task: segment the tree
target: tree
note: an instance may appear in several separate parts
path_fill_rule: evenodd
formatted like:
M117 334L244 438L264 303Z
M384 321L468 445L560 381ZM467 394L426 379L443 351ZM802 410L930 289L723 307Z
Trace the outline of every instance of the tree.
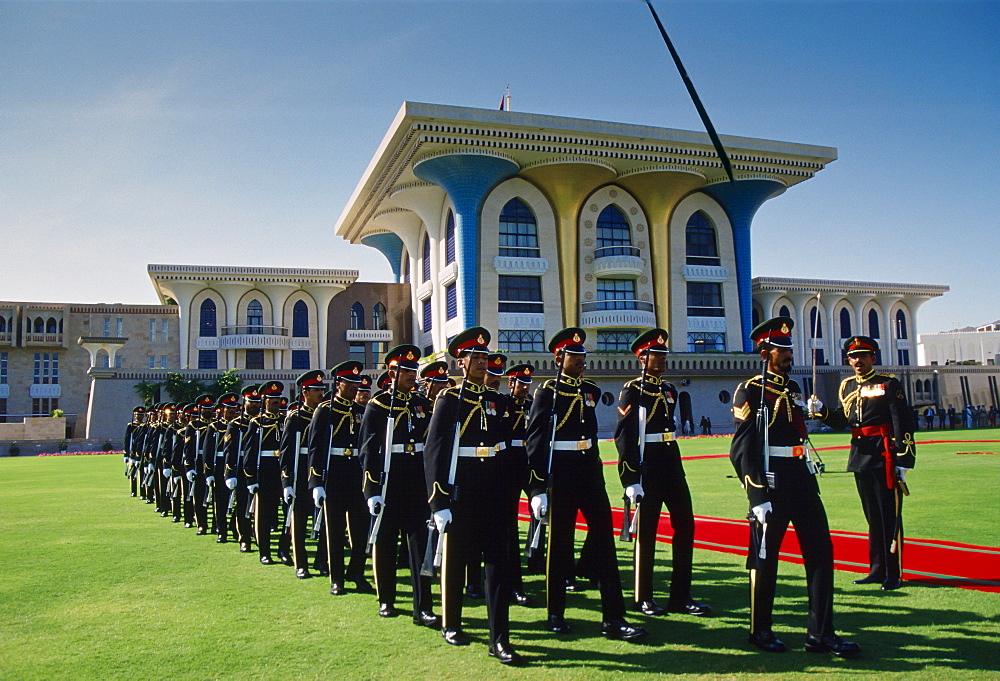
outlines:
M151 382L144 380L134 385L134 390L143 402L143 406L148 407L159 401L160 391L163 384L158 382Z
M203 381L196 379L186 379L179 373L172 372L167 374L167 379L164 385L166 391L171 400L176 403L187 403L194 402L199 395L208 392L208 387Z
M224 394L233 392L238 394L243 385L243 380L239 377L237 369L229 369L220 374L209 388L208 392L217 398Z

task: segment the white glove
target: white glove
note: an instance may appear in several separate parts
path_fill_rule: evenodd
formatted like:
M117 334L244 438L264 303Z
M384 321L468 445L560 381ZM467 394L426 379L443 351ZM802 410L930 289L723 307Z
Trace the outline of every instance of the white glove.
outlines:
M225 478L225 483L226 487L230 490L234 490L237 485L237 477Z
M132 466L135 467L139 467L140 463L139 459L131 459Z
M128 465L130 461L130 459L128 456L124 456L124 464Z
M154 472L154 468L153 464L147 464L146 469L146 474L150 474Z
M547 494L541 493L531 498L531 508L535 518L540 521L547 515L548 505Z
M433 513L433 520L439 533L444 533L448 524L452 522L452 513L450 509L443 509Z
M289 486L288 487L284 487L283 492L284 499L286 504L291 503L294 495L294 491L293 487Z
M186 474L187 480L192 483L194 482L196 475L195 471L193 470L189 470Z
M905 479L906 473L911 469L904 467L896 466L896 471L898 476L901 481L905 483Z
M772 513L772 505L770 501L768 501L752 508L751 511L757 520L762 524L766 523L769 514Z
M312 491L314 503L317 508L321 507L323 501L327 496L324 488L320 486L321 487L315 487Z
M164 468L163 470L162 468L162 473L165 478L170 478L171 476L171 472L172 472L170 468Z
M259 484L255 483L248 486L247 485L248 492L252 495L256 494L257 491L259 487Z
M214 485L215 481L215 480L214 476L206 476L205 481L207 485L212 486Z
M641 484L637 484L629 485L625 490L625 495L628 499L628 500L634 504L638 503L644 496L644 491Z
M368 507L371 515L373 516L377 516L381 513L383 505L383 499L381 495L374 495L367 500Z
M807 400L806 404L807 410L810 415L817 415L822 414L823 408L824 407L823 402L813 395Z

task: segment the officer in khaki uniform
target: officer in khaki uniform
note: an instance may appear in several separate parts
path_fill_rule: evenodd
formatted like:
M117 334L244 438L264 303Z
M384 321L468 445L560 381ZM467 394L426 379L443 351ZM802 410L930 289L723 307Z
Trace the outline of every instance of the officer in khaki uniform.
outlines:
M880 346L875 339L865 336L855 336L845 341L844 348L855 375L844 380L840 385L838 407L831 411L814 394L809 402L809 411L834 429L851 428L852 439L847 471L854 472L856 484L869 528L869 547L870 567L868 576L853 582L857 584L880 584L883 591L895 590L901 586L903 531L901 509L906 488L905 475L915 464L914 424L911 411L899 380L893 375L877 372L874 367Z

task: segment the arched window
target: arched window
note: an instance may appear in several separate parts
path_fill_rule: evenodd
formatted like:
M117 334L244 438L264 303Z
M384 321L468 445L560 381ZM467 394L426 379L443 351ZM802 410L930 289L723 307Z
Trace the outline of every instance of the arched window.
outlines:
M53 334L57 333L57 323L55 319L50 317L46 323L46 333Z
M903 310L898 310L896 314L896 326L897 338L902 339L907 339L907 335L906 318Z
M385 306L380 301L373 307L372 314L372 328L376 330L382 330L387 329L387 315Z
M7 321L6 317L0 316L0 333L5 333L7 329Z
M404 252L403 257L403 283L411 284L410 263L410 259L408 253Z
M718 252L715 227L704 212L698 211L689 218L686 229L686 263L692 265L702 265L717 266L721 264Z
M424 239L422 254L422 282L430 281L431 275L430 248L430 241L429 236L425 236Z
M752 327L754 328L761 323L760 312L755 306L752 311Z
M263 309L261 303L255 299L248 304L247 313L248 334L263 334Z
M870 309L868 317L869 336L872 338L880 338L879 320L877 311L874 309Z
M449 209L446 225L446 236L445 240L446 244L446 265L455 262L456 256L455 222L453 213Z
M852 335L850 314L846 308L842 308L840 314L840 338L845 339Z
M784 305L782 305L782 306L779 310L779 315L777 316L790 317L791 315L788 307Z
M621 211L615 205L608 205L600 214L597 221L597 248L595 252L595 257L601 257L627 255L638 255L638 250L631 246L630 226Z
M360 330L365 329L365 319L364 308L360 302L355 302L351 308L351 330Z
M536 218L525 203L518 198L513 198L506 204L501 212L499 220L499 256L540 258L540 252L538 244Z
M34 319L34 324L33 333L44 333L44 320L40 317Z
M810 312L810 324L809 332L812 338L823 338L822 320L818 318L818 307L814 306Z
M308 307L304 300L299 300L294 304L292 314L292 336L297 337L304 338L309 336L309 316Z
M203 302L200 307L199 337L213 337L217 336L217 310L215 302L210 298L206 298Z

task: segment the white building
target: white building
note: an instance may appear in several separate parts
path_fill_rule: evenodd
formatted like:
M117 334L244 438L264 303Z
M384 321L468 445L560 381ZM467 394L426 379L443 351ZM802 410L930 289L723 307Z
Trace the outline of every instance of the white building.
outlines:
M918 354L921 365L935 365L940 366L964 362L976 362L982 365L1000 365L1000 321L976 327L972 327L937 333L919 335Z

